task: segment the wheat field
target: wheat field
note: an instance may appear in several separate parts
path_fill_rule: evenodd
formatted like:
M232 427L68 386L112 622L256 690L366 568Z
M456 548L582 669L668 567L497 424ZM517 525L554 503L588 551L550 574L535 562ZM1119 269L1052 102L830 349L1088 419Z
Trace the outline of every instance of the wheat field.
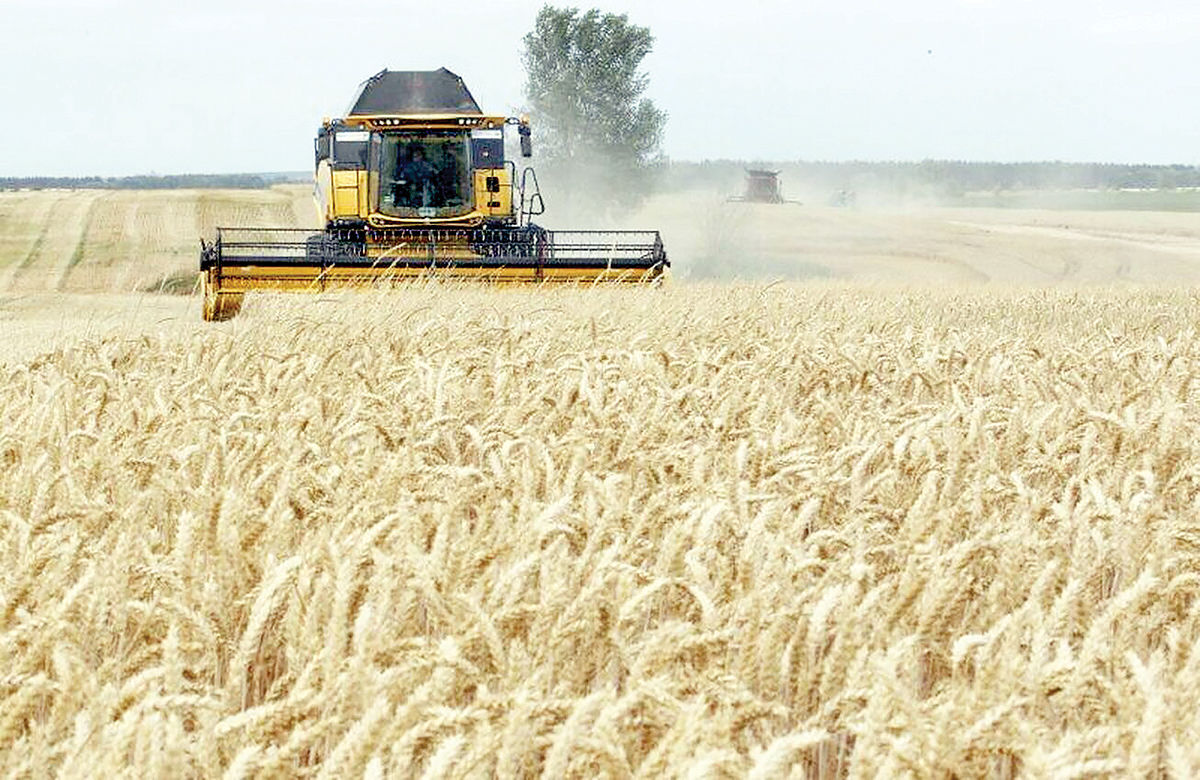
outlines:
M732 204L713 192L660 193L635 213L603 218L594 213L547 215L542 224L549 228L627 228L661 230L677 279L812 279L894 284L1200 284L1200 212L1106 212L901 206L855 209L792 205ZM190 292L194 283L201 237L211 239L217 226L316 227L311 184L280 184L265 190L82 190L0 191L0 294L38 295L127 294L136 291Z
M0 772L10 776L385 777L1190 777L1200 774L1200 529L1199 294L1163 288L866 288L835 284L678 284L651 290L490 290L430 285L339 299L253 299L241 317L219 326L99 335L0 368Z
M266 225L311 227L317 217L309 185L279 185L267 190L60 190L0 191L0 292L29 293L129 292L156 288L166 280L177 283L195 276L200 237L210 238L217 226Z

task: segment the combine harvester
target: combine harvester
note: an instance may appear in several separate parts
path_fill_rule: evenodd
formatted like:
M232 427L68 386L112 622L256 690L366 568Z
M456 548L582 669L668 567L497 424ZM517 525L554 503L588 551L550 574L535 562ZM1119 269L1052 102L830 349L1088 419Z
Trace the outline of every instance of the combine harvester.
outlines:
M759 169L746 169L745 194L738 196L732 196L726 200L733 202L768 203L778 204L789 203L800 204L800 201L792 200L787 200L783 198L778 177L780 171L775 171Z
M218 228L215 239L201 242L200 267L205 321L228 320L237 314L247 291L317 292L342 288L371 288L417 278L463 279L499 283L582 282L646 282L660 279L669 265L659 231L563 231L542 229L529 220L545 210L535 171L505 158L505 130L515 129L522 158L532 156L529 119L484 115L460 77L443 68L436 71L382 71L364 82L345 118L324 120L316 138L316 200L325 227L321 230L282 228Z

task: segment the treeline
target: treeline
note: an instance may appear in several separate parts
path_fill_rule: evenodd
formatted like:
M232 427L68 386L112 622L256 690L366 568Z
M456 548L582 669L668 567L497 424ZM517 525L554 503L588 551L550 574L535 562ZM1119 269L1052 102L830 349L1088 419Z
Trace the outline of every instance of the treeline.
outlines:
M1148 189L1168 190L1200 187L1200 167L1185 165L1160 165L1048 162L1003 163L929 160L918 162L749 162L729 160L698 162L672 162L666 168L664 184L670 189L717 188L737 190L747 168L763 168L780 171L782 182L814 189L843 190L883 190L945 196L959 196L972 192L1028 190L1097 189L1105 190Z
M147 175L116 177L0 177L0 189L200 189L217 188L240 189L263 189L269 187L271 183L282 180L277 176L258 174L185 174L181 175Z

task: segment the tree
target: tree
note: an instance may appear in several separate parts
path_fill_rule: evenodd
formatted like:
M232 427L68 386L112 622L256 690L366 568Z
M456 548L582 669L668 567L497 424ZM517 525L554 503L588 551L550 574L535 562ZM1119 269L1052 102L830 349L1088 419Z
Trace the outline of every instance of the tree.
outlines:
M666 114L643 96L649 77L640 71L642 60L651 52L654 39L647 28L629 23L627 15L603 14L597 10L562 9L547 5L538 12L533 30L524 37L523 61L527 72L526 92L534 119L535 139L549 176L563 184L568 193L585 191L592 202L599 198L632 206L643 200L652 183L651 169L661 158L660 147Z

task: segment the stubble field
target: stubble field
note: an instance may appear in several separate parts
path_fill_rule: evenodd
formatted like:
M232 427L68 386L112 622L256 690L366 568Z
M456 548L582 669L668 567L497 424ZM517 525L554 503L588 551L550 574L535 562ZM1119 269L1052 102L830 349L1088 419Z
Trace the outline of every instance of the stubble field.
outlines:
M234 322L202 327L190 297L81 294L58 299L10 292L2 311L23 342L0 359L0 768L12 775L389 776L1192 776L1200 772L1200 597L1200 416L1197 412L1200 297L1193 288L1131 283L1163 257L1190 268L1188 216L941 214L894 215L797 209L802 230L754 208L737 219L771 224L773 256L842 270L841 279L755 283L684 282L654 289L493 290L426 284L383 295L255 300ZM1082 281L1030 287L1006 284L1070 256ZM991 269L992 284L957 284L927 275L940 266ZM981 224L974 254L946 237L965 228L947 222ZM905 261L919 285L877 286Z
M153 290L165 280L196 270L200 236L210 237L216 226L260 225L309 226L317 219L309 186L287 185L265 190L53 190L0 192L0 293L128 293Z

